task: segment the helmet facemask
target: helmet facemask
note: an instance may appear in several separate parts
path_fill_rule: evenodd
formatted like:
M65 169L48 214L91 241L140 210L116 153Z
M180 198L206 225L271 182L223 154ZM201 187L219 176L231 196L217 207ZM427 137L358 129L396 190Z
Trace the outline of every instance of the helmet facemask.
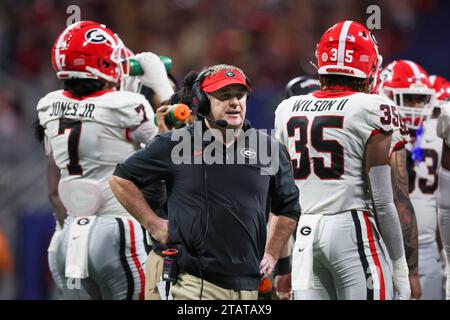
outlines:
M121 77L120 82L119 90L123 91L140 92L142 85L138 77L129 75L131 71L131 67L130 58L134 57L134 53L128 48L122 45L119 54L120 54L116 61L120 61L119 65Z
M378 53L378 48L376 44L376 42L374 42L377 55L377 60L376 69L374 65L374 67L372 71L368 76L369 80L369 93L376 93L377 90L378 92L378 88L380 85L380 75L382 68L382 64L383 60L382 56Z
M387 89L386 87L385 91L388 91L388 96L394 101L397 106L397 110L408 128L414 130L418 130L431 115L433 110L431 100L432 102L433 94L432 90L424 89L417 91L409 89Z
M119 72L119 80L118 78L119 82L123 76L128 76L129 74L130 68L129 63L129 59L131 56L131 51L127 49L122 41L117 35L118 34L114 34L114 37L117 44L113 51L111 55L111 61L112 61L118 66Z

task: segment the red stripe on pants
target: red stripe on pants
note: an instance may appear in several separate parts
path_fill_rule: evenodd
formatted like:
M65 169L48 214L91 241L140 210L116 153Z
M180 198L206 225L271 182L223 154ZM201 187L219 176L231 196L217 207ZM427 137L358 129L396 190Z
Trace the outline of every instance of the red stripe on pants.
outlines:
M363 216L365 221L369 243L370 250L375 264L376 266L377 272L380 282L380 300L385 300L385 288L384 277L383 273L377 252L375 244L373 235L372 226L369 220L369 216L367 212L363 210Z
M140 263L138 259L136 250L135 237L134 226L132 222L133 221L128 220L130 231L130 245L131 255L134 263L139 274L140 281L140 285L139 300L144 300L145 298L145 277L144 272Z

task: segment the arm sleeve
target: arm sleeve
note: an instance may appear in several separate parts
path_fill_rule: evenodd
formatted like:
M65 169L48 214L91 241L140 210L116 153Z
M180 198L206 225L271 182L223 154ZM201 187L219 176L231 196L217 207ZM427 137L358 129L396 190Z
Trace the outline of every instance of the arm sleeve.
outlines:
M284 145L278 142L279 146L279 166L278 170L274 176L272 176L270 188L271 204L271 209L273 214L286 216L298 221L301 213L301 210L299 202L299 191L294 180L288 155L287 151Z
M171 143L169 135L164 136L158 135L143 149L138 151L127 159L124 163L118 164L113 174L116 176L132 181L137 187L141 189L157 181L171 179L170 175L172 167L171 156Z
M375 166L369 169L369 178L373 201L376 209L379 226L382 237L386 245L390 257L393 262L404 256L404 249L402 232L399 217L394 203L391 176L391 170L389 165L384 165L382 166Z

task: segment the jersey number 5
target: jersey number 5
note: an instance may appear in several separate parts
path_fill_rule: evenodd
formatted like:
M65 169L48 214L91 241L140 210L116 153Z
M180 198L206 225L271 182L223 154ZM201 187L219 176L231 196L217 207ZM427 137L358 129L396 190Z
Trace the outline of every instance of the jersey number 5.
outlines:
M380 120L381 123L386 125L390 125L391 124L399 128L400 133L404 136L408 135L408 130L403 120L398 113L396 107L383 104L379 106L380 110L384 113Z
M324 128L343 128L343 116L318 116L313 119L311 126L309 126L309 119L304 116L291 117L287 123L287 131L289 138L295 138L298 129L299 138L294 140L295 146L295 152L300 155L300 160L294 159L291 160L295 180L301 180L306 179L311 173L311 159L309 146L313 147L318 152L330 154L331 162L330 166L325 166L325 161L323 157L312 157L314 173L321 179L333 180L338 179L344 174L344 148L337 140L326 140L323 138ZM311 142L308 141L308 136L311 136ZM307 133L310 129L310 134Z
M67 164L67 168L70 175L82 175L83 173L82 167L79 163L79 145L81 132L82 122L78 120L69 119L65 118L60 118L58 133L59 135L64 134L66 129L69 129L70 131L67 144L68 144L69 163Z

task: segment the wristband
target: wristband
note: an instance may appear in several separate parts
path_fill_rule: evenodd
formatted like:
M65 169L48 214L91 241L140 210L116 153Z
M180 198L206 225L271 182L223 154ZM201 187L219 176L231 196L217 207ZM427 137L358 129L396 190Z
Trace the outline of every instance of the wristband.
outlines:
M291 273L292 269L292 257L291 255L283 258L280 258L275 266L274 271L274 275L285 275Z

